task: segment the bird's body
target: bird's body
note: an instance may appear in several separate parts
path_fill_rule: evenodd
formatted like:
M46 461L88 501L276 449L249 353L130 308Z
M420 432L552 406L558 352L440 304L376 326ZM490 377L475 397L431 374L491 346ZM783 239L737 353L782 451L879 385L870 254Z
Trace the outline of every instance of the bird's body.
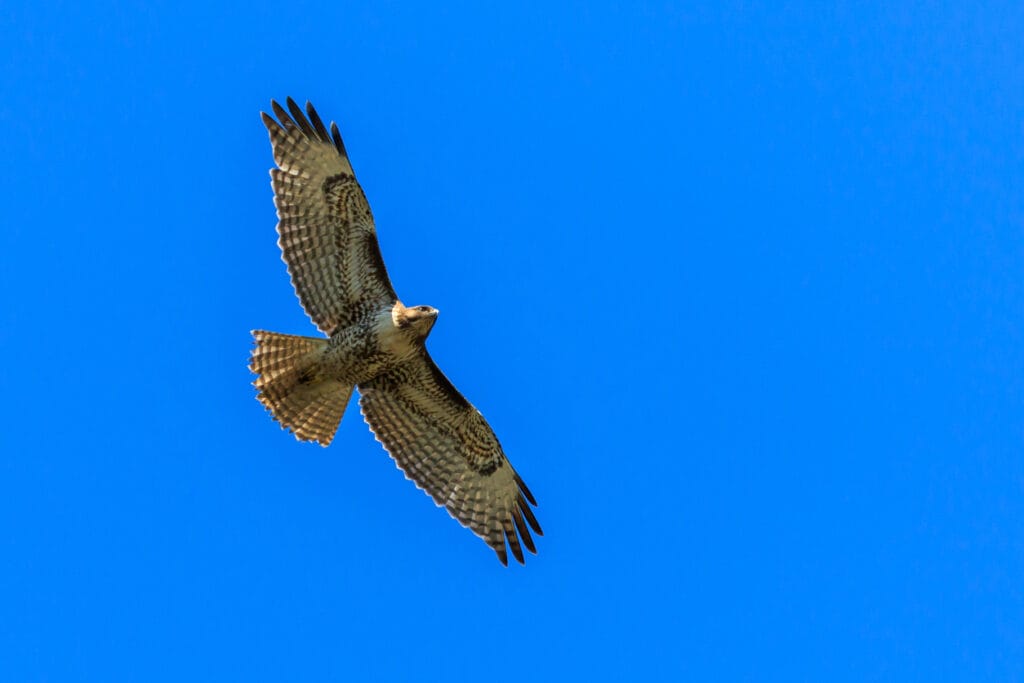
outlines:
M277 120L264 113L278 168L271 171L279 220L279 243L302 306L328 338L304 337L254 330L255 345L250 362L261 402L281 424L302 440L330 444L353 390L358 386L363 417L400 468L456 519L479 535L507 563L506 541L514 556L523 563L523 548L536 552L530 532L542 533L530 507L536 501L506 459L499 442L481 414L455 388L429 357L424 343L438 316L431 306L404 306L395 293L385 270L369 205L356 179L336 125L329 132L309 103L305 113L289 98L288 111L273 101Z
M392 306L367 310L363 315L331 335L320 361L321 372L345 383L358 385L364 383L404 362L414 353L425 337L417 337L416 331L409 327L400 327L395 320L406 309L399 301Z

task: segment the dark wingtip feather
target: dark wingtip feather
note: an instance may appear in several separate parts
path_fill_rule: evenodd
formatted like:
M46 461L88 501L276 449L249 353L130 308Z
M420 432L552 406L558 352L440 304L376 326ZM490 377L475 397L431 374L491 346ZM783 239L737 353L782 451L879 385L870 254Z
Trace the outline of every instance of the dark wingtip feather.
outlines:
M494 548L500 562L506 567L508 566L508 559L506 550L503 543L500 548Z
M537 506L537 503L533 495L528 488L525 483L517 473L513 476L516 482L522 492L532 505Z
M525 557L514 529L510 525L505 534L507 538L508 544L515 558L520 564L525 565Z
M306 100L306 113L316 132L318 138L324 142L330 143L332 139L318 114L310 101Z
M338 128L336 123L332 121L331 126L331 134L335 147L342 156L346 157L348 156Z
M276 120L271 116L265 112L260 111L260 115L263 122L268 131L273 132L280 130L280 126Z
M293 119L306 135L308 137L315 137L316 134L312 126L307 119L301 108L291 97L287 97L286 102Z
M526 501L521 496L517 498L518 506L530 526L538 535L543 536L543 532L532 511Z
M537 553L533 540L526 525L523 520L522 514L518 508L513 508L513 519L519 536L523 544L533 555Z
M282 105L275 100L271 100L271 105L275 115L282 126L286 128L291 128L296 126L289 115Z

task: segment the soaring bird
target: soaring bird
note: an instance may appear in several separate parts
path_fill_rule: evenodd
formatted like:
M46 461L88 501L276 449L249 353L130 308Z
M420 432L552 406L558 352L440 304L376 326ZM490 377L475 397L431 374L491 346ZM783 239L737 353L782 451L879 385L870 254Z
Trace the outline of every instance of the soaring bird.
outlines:
M361 413L375 436L405 474L451 516L484 540L507 567L506 543L515 558L524 564L523 548L537 553L531 533L543 534L531 508L537 501L505 456L499 441L482 414L455 388L430 357L424 343L438 317L438 310L427 305L405 306L396 295L384 265L369 204L357 180L336 123L327 128L309 101L304 111L289 97L285 107L272 100L273 115L260 113L268 131L276 167L270 170L278 219L278 243L296 293L307 315L327 338L288 335L259 330L252 331L255 342L249 364L260 401L276 420L301 440L330 445L354 388L359 388Z

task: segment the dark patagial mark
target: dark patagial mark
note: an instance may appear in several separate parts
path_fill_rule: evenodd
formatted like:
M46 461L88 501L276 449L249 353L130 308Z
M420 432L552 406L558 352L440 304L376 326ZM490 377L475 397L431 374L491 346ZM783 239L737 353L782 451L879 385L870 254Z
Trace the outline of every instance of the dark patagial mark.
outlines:
M387 281L389 279L387 275L386 268L382 256L378 242L374 239L369 239L366 245L366 255L370 261L371 268L375 270L381 278Z
M471 405L465 398L452 384L434 362L428 360L428 366L434 380L444 393L446 397L462 409L472 409Z

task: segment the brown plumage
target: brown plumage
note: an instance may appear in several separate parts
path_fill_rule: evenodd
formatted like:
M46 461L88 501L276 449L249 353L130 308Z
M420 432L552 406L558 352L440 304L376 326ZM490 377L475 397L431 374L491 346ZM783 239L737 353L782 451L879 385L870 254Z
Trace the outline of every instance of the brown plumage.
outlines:
M259 399L276 420L302 440L330 444L354 387L359 389L363 418L401 470L454 517L483 539L507 565L506 544L520 564L524 562L523 549L537 553L531 532L543 535L532 510L536 500L506 458L497 439L484 417L458 392L429 356L424 343L437 318L437 310L427 306L404 307L394 292L381 256L371 209L355 176L336 124L326 127L309 102L304 111L289 97L286 108L272 101L275 118L263 112L277 168L271 170L282 255L303 308L327 339L254 331L255 346L250 360Z

